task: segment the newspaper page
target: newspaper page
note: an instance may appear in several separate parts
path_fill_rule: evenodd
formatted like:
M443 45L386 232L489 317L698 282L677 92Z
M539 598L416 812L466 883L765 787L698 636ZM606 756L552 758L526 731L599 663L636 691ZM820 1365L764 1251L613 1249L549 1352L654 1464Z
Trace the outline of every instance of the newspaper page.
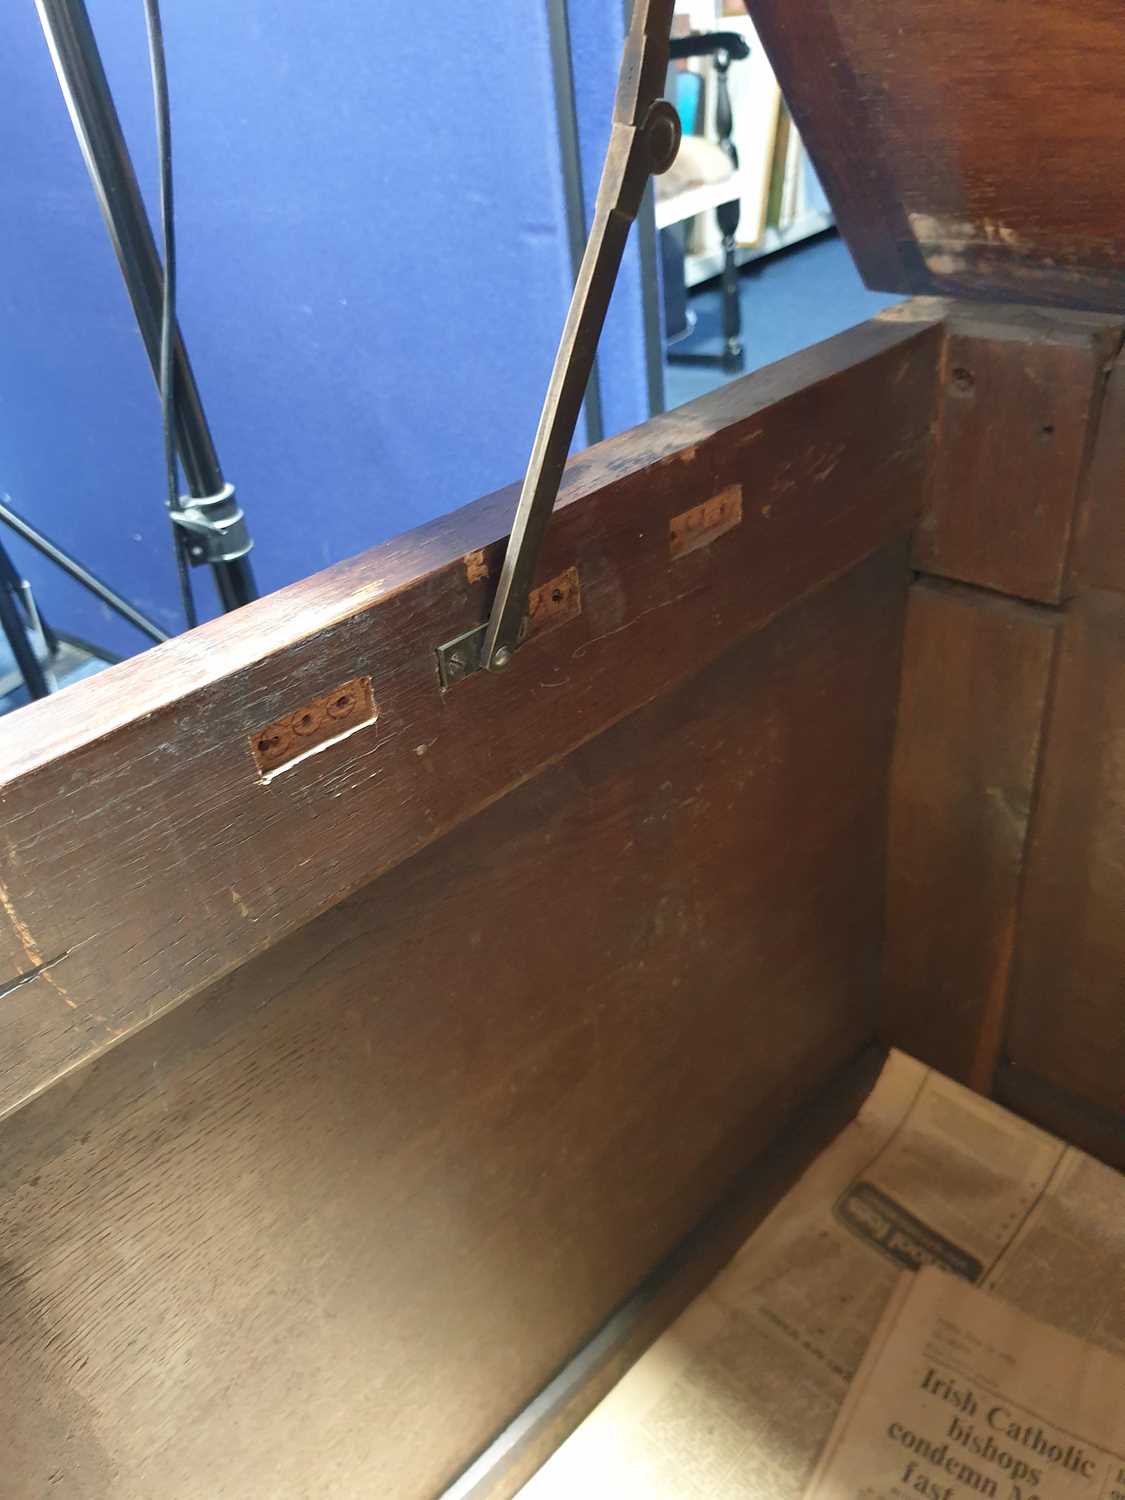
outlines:
M1033 1319L1007 1303L930 1266L913 1276L905 1271L853 1382L807 1492L806 1500L1076 1500L1113 1500L1125 1493L1125 1361Z
M903 1271L932 1264L1069 1333L1125 1354L1125 1178L904 1055L894 1052L858 1117L815 1162L720 1275L651 1348L521 1492L526 1500L654 1500L701 1496L713 1500L799 1500L866 1349Z

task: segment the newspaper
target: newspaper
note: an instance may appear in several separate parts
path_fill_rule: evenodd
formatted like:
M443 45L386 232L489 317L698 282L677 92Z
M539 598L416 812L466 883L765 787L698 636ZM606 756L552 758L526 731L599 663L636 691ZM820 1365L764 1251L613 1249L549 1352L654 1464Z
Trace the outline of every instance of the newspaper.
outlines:
M1005 1302L929 1266L915 1275L904 1272L853 1383L807 1492L806 1500L1026 1500L1036 1496L1073 1500L1111 1500L1125 1493L1125 1361L1036 1321Z
M521 1492L525 1500L665 1500L706 1495L709 1500L800 1500L869 1343L904 1270L932 1264L1071 1334L1125 1354L1125 1178L900 1053L893 1053L858 1117L815 1162L715 1281L660 1338Z

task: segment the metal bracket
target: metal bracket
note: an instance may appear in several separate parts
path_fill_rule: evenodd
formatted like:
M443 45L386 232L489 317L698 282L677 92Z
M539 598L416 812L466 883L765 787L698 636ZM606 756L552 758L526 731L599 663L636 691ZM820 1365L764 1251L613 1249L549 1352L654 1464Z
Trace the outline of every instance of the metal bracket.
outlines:
M487 626L486 622L435 648L436 652L441 688L447 689L481 669L481 651Z
M506 668L523 639L531 588L546 531L555 502L631 225L636 218L649 178L667 171L676 158L681 138L679 115L663 95L670 58L670 33L675 0L636 0L620 71L612 131L591 228L548 387L488 622L436 649L444 687L483 668L494 672Z
M181 508L169 512L173 523L187 534L186 545L187 556L193 566L236 561L251 550L252 542L241 507L236 503L234 486L228 483L217 494L201 498L181 497Z

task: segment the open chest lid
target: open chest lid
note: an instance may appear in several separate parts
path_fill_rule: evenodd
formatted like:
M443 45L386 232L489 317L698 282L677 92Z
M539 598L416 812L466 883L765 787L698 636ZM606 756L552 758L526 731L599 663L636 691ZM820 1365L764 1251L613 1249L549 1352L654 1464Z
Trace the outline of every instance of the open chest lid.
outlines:
M874 289L1010 300L1106 311L1125 311L1125 13L1119 0L747 0L748 8L864 280Z

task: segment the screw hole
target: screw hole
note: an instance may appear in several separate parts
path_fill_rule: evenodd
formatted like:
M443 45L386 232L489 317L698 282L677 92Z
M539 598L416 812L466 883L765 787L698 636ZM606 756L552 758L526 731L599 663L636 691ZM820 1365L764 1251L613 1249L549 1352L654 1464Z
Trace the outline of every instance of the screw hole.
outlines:
M556 588L552 593L552 600L555 604L562 602L564 596L562 590Z
M969 370L963 367L956 367L951 373L951 382L957 393L966 394L972 391L975 385L975 378Z

